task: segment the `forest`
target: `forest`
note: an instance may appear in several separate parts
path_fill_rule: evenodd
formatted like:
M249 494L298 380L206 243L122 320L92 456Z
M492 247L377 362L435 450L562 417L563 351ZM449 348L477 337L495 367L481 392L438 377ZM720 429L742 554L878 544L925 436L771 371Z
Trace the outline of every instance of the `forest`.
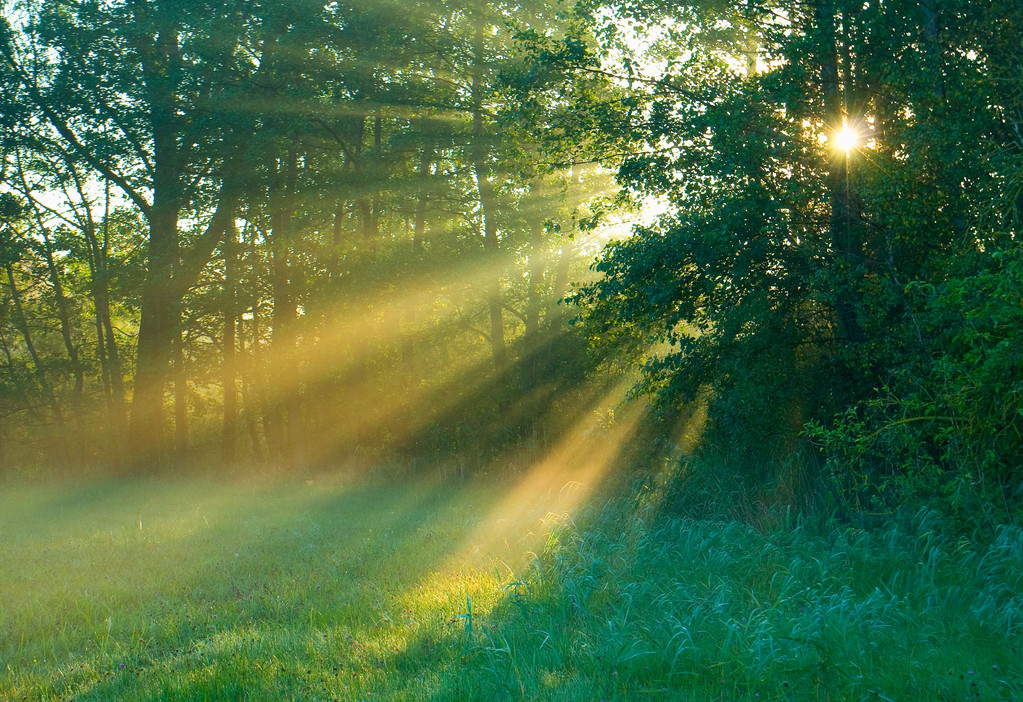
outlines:
M1016 0L373 0L0 0L0 588L13 596L0 610L1 699L438 699L1008 699L1023 689L1023 359L1023 6Z

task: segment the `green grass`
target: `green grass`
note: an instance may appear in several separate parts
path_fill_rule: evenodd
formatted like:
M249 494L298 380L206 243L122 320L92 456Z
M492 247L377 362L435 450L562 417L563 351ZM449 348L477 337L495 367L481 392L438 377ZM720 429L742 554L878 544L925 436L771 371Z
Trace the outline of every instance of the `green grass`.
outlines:
M764 533L735 521L665 517L640 498L597 502L574 514L548 513L556 494L505 504L501 487L406 484L399 487L180 480L6 488L0 497L0 700L361 700L492 699L885 700L1023 699L1023 531L1005 527L985 546L943 538L926 512L902 526L875 532L836 527L822 530L791 519Z

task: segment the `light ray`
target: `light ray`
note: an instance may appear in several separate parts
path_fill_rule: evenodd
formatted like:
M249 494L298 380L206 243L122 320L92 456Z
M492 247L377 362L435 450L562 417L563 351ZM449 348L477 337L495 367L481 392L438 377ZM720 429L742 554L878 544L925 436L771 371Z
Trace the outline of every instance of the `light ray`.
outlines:
M486 558L499 558L513 571L529 553L537 553L554 528L573 513L604 481L646 413L645 404L639 401L619 406L632 384L632 380L624 380L605 393L596 395L591 402L581 402L582 410L571 427L549 453L529 467L515 485L506 491L487 516L476 527L472 536L460 550L452 553L447 567L454 568ZM616 405L619 409L612 423L607 424L605 412Z

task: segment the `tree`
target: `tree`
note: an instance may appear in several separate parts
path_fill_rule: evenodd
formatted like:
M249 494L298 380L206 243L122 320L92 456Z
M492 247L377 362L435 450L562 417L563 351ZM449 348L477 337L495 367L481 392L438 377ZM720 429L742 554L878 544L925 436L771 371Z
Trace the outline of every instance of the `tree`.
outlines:
M645 389L670 413L710 396L709 447L749 458L745 465L766 466L770 458L791 455L797 435L809 418L824 422L875 395L909 359L927 365L931 343L909 289L943 283L953 262L971 259L1017 233L983 214L993 200L1005 201L1005 173L991 167L991 154L1013 150L1011 91L994 76L1019 46L992 28L1006 15L1018 38L1018 10L1002 6L981 9L970 3L855 3L839 0L816 3L761 2L745 4L629 2L614 4L621 16L648 27L660 25L665 36L652 53L665 69L659 77L620 72L642 101L631 122L635 152L620 162L619 177L635 191L658 194L670 202L669 212L656 224L610 246L596 266L604 277L580 291L593 333L611 340L630 340L646 360ZM577 70L609 70L592 55L574 57Z
M576 210L600 178L563 177L543 143L522 119L512 77L524 68L512 25L517 21L542 34L565 31L557 10L544 3L427 2L412 10L404 3L253 3L164 0L61 1L44 5L6 3L0 62L4 135L0 187L29 203L29 224L19 230L56 333L40 351L41 367L54 368L57 408L89 423L121 426L125 400L132 399L128 435L136 465L153 466L176 445L176 454L213 449L206 437L217 435L224 459L238 458L237 428L246 427L254 456L269 454L276 464L293 467L365 446L398 445L440 417L453 444L466 445L464 425L511 442L527 424L522 418L555 392L558 361L579 351L557 344L568 324L558 305L575 259ZM15 369L33 368L16 325L4 330ZM543 386L531 405L505 411L515 391ZM16 293L24 290L29 269L14 269ZM101 394L107 416L85 399Z
M8 23L4 36L3 54L7 75L23 104L21 128L85 164L97 175L110 182L144 215L148 226L147 276L143 287L130 436L136 456L158 454L164 446L163 396L178 331L181 299L207 261L234 214L238 174L253 124L251 118L240 118L227 105L237 105L236 87L259 74L259 54L247 57L237 51L247 18L232 5L187 6L172 2L151 3L137 2L83 3L67 1L36 8L16 34ZM180 218L185 213L206 221L206 227L191 241L181 239ZM270 27L261 48L272 51L277 29Z

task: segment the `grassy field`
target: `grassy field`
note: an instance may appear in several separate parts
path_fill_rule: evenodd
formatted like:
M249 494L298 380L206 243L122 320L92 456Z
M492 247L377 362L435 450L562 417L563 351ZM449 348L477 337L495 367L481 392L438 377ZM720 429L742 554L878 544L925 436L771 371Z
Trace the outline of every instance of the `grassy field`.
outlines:
M0 490L0 701L20 700L730 700L1023 700L1023 531L1006 527L984 546L943 538L926 512L884 532L807 526L793 519L759 531L735 521L668 517L642 496L573 506L566 490L517 494L510 486L410 483L388 488L321 482L148 481L17 488Z

